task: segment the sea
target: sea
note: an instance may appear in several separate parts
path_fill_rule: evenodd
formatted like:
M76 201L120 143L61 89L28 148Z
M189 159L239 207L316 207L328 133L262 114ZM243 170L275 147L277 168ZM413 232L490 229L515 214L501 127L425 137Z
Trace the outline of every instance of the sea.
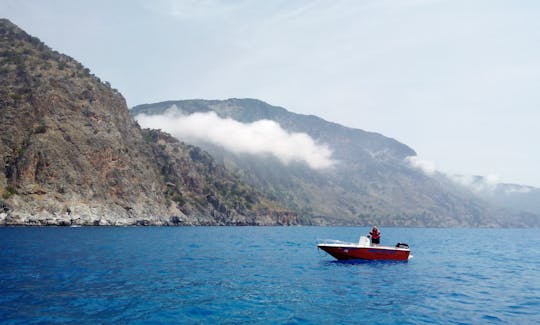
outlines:
M405 262L362 261L340 262L316 247L317 242L330 239L355 242L370 229L365 227L35 227L0 228L0 324L64 323L91 324L158 324L167 323L190 324L431 324L540 324L540 229L471 229L381 228L382 244L391 245L404 241L411 247L412 258Z

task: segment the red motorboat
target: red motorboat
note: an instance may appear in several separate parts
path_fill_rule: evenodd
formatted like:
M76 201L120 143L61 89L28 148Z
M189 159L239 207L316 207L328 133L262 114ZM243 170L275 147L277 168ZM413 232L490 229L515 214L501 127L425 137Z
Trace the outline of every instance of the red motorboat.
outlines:
M372 244L368 237L362 236L361 235L359 243L348 243L337 241L326 243L321 243L316 246L329 254L339 260L361 259L370 260L387 260L408 261L410 254L410 250L408 245L404 243L398 243L395 247Z

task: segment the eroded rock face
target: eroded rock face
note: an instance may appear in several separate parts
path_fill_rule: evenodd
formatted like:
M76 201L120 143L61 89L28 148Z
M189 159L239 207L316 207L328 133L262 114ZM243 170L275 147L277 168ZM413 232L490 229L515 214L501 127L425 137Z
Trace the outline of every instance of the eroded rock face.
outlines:
M186 154L180 148L158 157L155 143L144 137L141 129L130 115L123 97L106 82L102 82L79 63L71 58L53 51L37 39L29 35L4 18L0 23L0 138L0 196L0 224L57 225L128 225L235 224L238 217L244 224L252 224L257 212L254 208L236 209L226 206L225 201L214 204L211 196L203 199L191 194L187 175L162 169L164 165L179 166L167 161ZM215 181L201 174L196 176L202 179L197 185L197 192ZM216 168L212 158L206 154L208 160L198 163ZM190 164L195 160L191 156L183 159L183 164ZM186 198L182 203L174 200L182 192ZM170 190L171 184L182 189L175 192ZM277 223L276 218L269 218L268 225ZM169 180L164 173L175 174ZM200 200L200 204L193 203L195 198ZM221 204L228 209L223 213Z
M253 187L242 182L235 176L225 169L223 165L217 164L209 154L196 146L188 145L179 141L170 135L156 130L143 130L144 137L151 146L155 160L167 188L165 194L167 198L176 203L183 214L191 216L191 220L181 220L185 223L231 225L291 225L299 223L297 215L281 208L274 202L268 199Z
M143 217L159 220L168 213L166 201L162 195L164 185L159 180L159 173L153 165L150 153L135 122L130 118L123 97L91 74L73 59L52 51L40 42L8 22L3 21L0 33L2 47L1 63L2 74L1 143L0 153L5 167L0 186L4 190L3 196L14 212L5 221L9 223L29 223L34 219L53 224L72 220L74 215L82 224L92 223L113 214L114 223L128 224ZM69 216L66 212L67 208L72 212Z

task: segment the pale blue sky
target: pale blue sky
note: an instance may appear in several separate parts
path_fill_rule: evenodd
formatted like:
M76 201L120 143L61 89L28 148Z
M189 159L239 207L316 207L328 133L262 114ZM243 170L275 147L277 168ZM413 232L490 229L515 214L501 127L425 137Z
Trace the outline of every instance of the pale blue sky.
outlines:
M218 99L233 97L257 98L299 113L312 114L352 127L378 132L397 139L415 149L421 158L433 161L439 170L449 173L485 175L497 175L500 181L540 186L540 1L460 1L456 0L376 1L93 1L48 1L0 0L0 15L9 19L53 48L74 57L122 92L130 106L164 100L197 98Z

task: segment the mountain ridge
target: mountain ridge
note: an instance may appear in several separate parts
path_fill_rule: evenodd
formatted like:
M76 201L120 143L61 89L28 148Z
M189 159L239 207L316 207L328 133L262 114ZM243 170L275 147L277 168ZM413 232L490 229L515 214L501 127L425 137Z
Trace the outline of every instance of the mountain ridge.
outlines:
M480 197L494 205L503 208L507 208L524 211L532 214L540 215L540 188L533 186L520 184L495 182L479 175L468 176L460 175L452 175L448 177L461 186L467 188Z
M152 114L159 114L164 112L176 103L182 103L183 111L189 114L196 112L207 112L212 111L211 106L225 102L234 105L238 103L247 103L252 113L247 114L245 113L227 115L232 112L218 111L215 112L221 117L231 117L236 120L245 123L254 122L261 119L268 119L276 121L290 132L309 132L306 128L299 127L288 123L284 116L292 115L307 125L314 125L318 129L330 127L336 128L345 133L358 133L360 137L369 136L375 144L379 144L385 141L396 147L400 147L403 153L402 158L409 156L415 156L416 152L408 146L394 139L375 132L366 131L361 129L347 127L334 122L327 121L315 115L308 115L291 112L284 108L279 106L274 106L260 100L251 98L231 98L224 100L211 100L199 99L162 101L154 104L144 104L135 106L131 109L132 115L143 114L150 108L152 109ZM375 141L380 139L384 141Z
M222 119L230 118L243 123L250 123L263 119L269 119L276 122L288 132L304 132L320 143L329 144L335 158L343 163L338 171L314 172L302 166L284 167L271 159L259 159L255 156L228 152L214 144L203 141L193 142L210 152L218 161L222 162L232 171L240 174L243 180L257 187L289 208L324 223L335 224L372 224L400 226L517 226L539 222L534 216L499 210L480 198L472 196L467 190L458 188L443 175L437 174L430 176L410 165L404 158L415 155L414 150L394 139L375 133L345 127L316 117L292 113L281 107L276 107L255 99L229 99L225 100L193 100L167 101L136 106L130 110L135 117L140 114L158 115L168 111L169 116L185 116L195 113L215 112Z

